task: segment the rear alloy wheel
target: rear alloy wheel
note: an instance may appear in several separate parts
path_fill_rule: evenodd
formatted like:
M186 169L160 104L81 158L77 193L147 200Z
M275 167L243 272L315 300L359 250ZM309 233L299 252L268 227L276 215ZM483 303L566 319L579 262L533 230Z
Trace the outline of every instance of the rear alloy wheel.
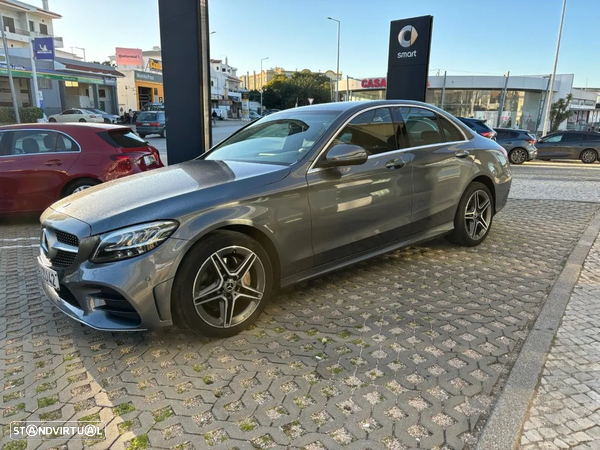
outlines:
M55 123L56 122L57 122L55 118L49 118L49 122Z
M596 162L598 160L598 156L597 152L593 149L586 149L581 153L580 157L582 162L588 164Z
M454 224L454 230L449 236L449 240L454 243L464 246L475 246L483 242L489 233L492 224L494 207L492 197L488 188L483 183L475 182L468 186L459 203L455 217Z
M91 179L81 179L72 183L65 191L64 197L66 196L83 191L100 183L98 181Z
M173 311L177 323L202 335L213 337L226 337L234 335L251 325L261 313L269 300L272 292L273 278L270 260L265 250L255 241L244 234L221 230L210 235L191 250L181 265L173 287L172 298Z
M516 165L523 164L526 160L527 162L528 155L527 151L525 149L521 148L514 148L509 154L509 159L511 163Z
M84 123L87 121L84 119L80 119L79 122Z

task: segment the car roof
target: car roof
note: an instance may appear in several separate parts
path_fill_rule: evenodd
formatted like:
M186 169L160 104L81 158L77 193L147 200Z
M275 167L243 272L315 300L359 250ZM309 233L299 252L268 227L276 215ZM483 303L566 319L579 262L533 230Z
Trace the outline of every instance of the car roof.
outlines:
M518 132L529 133L529 131L527 130L522 129L504 128L493 128L494 130L499 131L513 131Z
M30 123L26 124L19 124L7 125L0 127L0 131L6 130L25 129L44 129L64 131L68 130L85 128L86 129L90 129L95 132L112 130L117 129L130 129L130 127L118 125L95 123Z

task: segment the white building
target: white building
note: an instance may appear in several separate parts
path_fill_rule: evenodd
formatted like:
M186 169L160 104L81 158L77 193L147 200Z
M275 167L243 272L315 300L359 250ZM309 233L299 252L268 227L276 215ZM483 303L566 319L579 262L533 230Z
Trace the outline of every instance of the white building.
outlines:
M240 89L241 80L237 76L237 68L229 65L226 57L225 60L217 59L211 60L211 98L212 108L218 108L222 110L225 117L241 117L241 99L243 90Z

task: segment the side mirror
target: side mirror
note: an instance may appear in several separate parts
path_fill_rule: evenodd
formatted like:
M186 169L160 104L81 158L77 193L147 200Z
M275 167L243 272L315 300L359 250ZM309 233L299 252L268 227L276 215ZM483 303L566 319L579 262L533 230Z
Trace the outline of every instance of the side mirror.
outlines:
M319 167L324 167L324 168L364 164L368 160L368 155L365 149L359 146L350 144L341 143L333 146L325 155L325 159L320 162Z

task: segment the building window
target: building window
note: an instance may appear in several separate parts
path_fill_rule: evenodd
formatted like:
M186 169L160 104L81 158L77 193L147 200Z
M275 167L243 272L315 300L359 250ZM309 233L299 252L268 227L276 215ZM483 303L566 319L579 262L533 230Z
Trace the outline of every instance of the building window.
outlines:
M157 96L158 96L158 89L156 88L154 88L154 95Z
M52 89L52 83L50 79L43 78L39 78L38 76L38 88L41 89Z
M35 25L33 21L29 21L29 30L32 32L36 31L35 30Z
M87 97L91 97L90 96L89 88L86 88L85 90L85 94Z
M15 24L14 19L9 17L3 16L3 21L5 29L8 28L8 31L15 33Z
M48 29L47 25L44 24L40 24L40 33L43 35L48 35Z
M104 89L99 89L99 97L103 98L106 97L106 90Z

